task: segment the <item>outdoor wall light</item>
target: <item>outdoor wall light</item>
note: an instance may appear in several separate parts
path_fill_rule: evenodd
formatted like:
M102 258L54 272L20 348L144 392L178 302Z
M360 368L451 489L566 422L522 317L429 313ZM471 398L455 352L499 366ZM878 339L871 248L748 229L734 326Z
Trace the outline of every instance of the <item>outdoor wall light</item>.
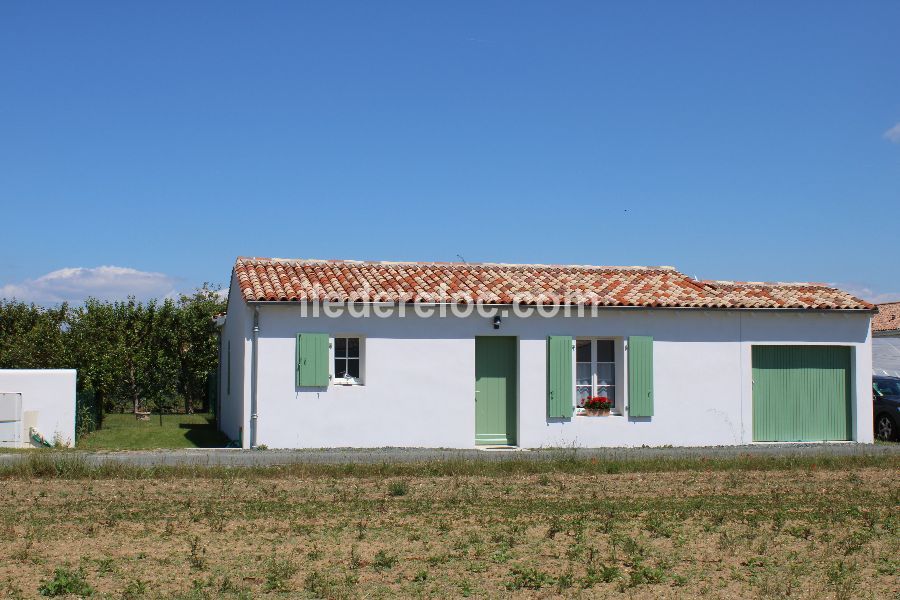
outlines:
M495 330L500 328L501 321L501 317L499 315L495 315L493 319L493 327Z

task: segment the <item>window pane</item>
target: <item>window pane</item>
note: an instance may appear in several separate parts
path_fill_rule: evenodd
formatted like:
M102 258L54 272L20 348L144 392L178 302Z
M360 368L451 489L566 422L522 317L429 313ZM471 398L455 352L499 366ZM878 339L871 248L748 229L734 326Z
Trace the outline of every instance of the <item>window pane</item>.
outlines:
M577 386L576 389L576 407L583 407L585 399L589 398L591 395L591 387Z
M360 376L360 361L357 359L347 359L347 372L349 376L358 379Z
M597 393L598 391L598 396L604 396L614 403L612 404L615 405L615 386L598 386Z
M614 341L610 340L597 340L597 362L614 362Z
M598 385L615 385L615 365L611 364L597 364L598 380Z
M347 345L347 338L335 338L335 357L346 357Z
M335 378L344 378L346 375L346 366L347 360L343 358L336 358L335 361L335 369L334 367Z
M591 342L588 340L576 340L575 344L576 346L576 362L591 362L591 350L590 346Z
M360 346L360 342L359 338L347 338L347 356L350 358L357 358L360 356L359 352Z
M576 385L589 385L592 383L591 378L591 364L589 363L576 363Z

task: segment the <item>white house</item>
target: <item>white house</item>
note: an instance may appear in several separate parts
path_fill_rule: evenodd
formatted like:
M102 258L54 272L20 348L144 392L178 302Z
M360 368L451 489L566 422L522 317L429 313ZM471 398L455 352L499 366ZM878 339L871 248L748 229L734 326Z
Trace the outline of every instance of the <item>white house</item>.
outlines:
M900 302L891 302L877 305L878 311L873 318L872 322L873 346L873 366L874 374L900 377Z
M38 445L33 439L43 439L50 443L57 441L72 447L75 441L76 381L76 371L68 369L16 369L12 370L0 370L0 447L30 447Z
M221 321L220 427L244 447L430 447L469 448L477 446L559 447L736 445L757 442L847 440L873 442L871 382L872 366L870 323L874 306L823 284L696 281L670 267L617 267L431 263L406 263L238 258L233 269L226 317ZM584 408L585 398L606 399L610 414Z

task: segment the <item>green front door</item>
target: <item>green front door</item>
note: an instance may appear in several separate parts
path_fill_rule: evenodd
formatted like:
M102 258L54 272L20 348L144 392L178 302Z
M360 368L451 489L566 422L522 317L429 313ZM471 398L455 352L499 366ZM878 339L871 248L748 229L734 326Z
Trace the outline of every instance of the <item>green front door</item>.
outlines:
M850 406L851 375L849 347L834 346L752 346L753 397L753 440L778 442L848 440L852 439Z
M493 337L476 337L476 365L475 369L476 383L476 445L516 445L516 400L517 346L515 337Z

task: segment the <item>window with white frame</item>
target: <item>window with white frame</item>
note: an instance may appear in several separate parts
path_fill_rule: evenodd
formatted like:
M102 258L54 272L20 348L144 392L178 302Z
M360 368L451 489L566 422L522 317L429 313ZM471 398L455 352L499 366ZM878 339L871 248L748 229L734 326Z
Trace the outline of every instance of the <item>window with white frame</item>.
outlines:
M334 379L335 383L358 384L362 383L362 374L361 362L362 360L361 337L334 337Z
M591 397L607 397L612 405L611 410L615 413L618 409L616 389L616 380L615 341L611 339L581 338L575 340L575 409L583 409L585 401Z

